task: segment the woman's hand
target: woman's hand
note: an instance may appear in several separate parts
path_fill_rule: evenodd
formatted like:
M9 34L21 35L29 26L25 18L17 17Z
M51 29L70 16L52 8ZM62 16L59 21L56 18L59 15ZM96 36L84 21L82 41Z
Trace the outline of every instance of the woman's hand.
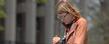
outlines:
M60 37L56 36L55 37L54 36L52 40L53 44L57 44L60 40Z

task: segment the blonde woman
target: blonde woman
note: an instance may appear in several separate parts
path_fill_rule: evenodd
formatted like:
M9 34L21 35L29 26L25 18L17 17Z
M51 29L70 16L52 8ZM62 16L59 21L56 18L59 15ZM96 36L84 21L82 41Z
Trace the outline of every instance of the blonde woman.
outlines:
M64 39L65 40L60 43L58 42L62 41L59 39L63 39L57 36L53 37L53 42L52 40L53 44L86 44L87 42L86 38L87 40L87 33L86 35L87 31L87 23L86 19L81 16L79 11L72 5L67 1L69 0L60 0L57 6L57 18L61 21L64 26L66 30L65 32L66 34Z

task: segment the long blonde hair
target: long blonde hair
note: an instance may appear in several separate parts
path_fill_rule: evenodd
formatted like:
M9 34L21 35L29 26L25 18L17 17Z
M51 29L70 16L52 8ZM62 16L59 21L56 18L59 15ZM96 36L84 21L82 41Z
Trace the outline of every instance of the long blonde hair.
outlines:
M57 13L62 12L68 12L70 14L68 15L73 15L74 19L74 21L77 21L80 17L80 13L77 8L76 8L68 2L65 2L61 1L57 3L59 4L56 5L57 9Z

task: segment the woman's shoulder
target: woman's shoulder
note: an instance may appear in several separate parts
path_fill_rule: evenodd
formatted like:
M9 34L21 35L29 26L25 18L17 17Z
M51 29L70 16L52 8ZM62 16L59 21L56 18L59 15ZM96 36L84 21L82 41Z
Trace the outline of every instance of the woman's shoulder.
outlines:
M80 20L79 18L77 22L80 23L87 23L87 20L85 18L81 17L80 16Z

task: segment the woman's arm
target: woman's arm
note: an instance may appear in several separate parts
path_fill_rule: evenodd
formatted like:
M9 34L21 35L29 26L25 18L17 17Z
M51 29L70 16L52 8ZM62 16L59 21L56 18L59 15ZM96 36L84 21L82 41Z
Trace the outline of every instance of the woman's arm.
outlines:
M86 34L87 36L86 32L87 34L87 22L84 18L80 18L77 22L78 26L76 32L74 43L77 44L83 44L87 43L86 38L87 38Z

